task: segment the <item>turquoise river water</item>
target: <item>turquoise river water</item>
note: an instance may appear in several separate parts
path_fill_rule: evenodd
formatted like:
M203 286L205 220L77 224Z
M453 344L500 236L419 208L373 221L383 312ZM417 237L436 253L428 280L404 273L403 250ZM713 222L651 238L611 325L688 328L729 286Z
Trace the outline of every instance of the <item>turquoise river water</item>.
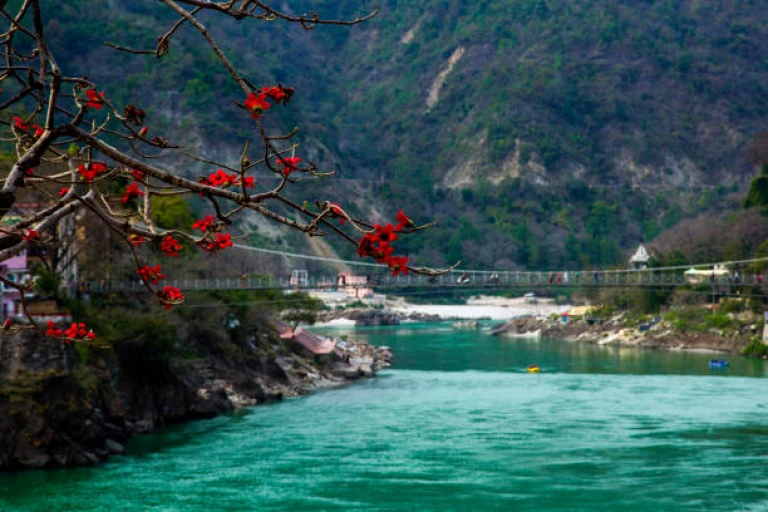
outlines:
M210 420L172 427L130 441L127 454L94 468L0 474L0 511L116 511L471 510L751 511L768 510L768 364L733 356L728 371L709 371L707 362L711 355L609 348L555 341L510 341L475 332L454 331L447 323L344 332L392 347L398 359L394 367L372 380ZM543 368L542 374L527 374L524 368L534 362Z

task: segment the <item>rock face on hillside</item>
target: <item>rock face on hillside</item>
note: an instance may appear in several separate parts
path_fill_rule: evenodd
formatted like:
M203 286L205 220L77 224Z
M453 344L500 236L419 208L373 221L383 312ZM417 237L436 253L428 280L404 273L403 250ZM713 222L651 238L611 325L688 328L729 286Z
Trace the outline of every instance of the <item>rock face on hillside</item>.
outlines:
M111 352L82 351L41 336L37 331L25 331L15 336L0 338L0 471L30 468L79 466L95 464L113 454L122 453L125 441L135 434L150 432L160 426L200 418L209 418L237 407L266 403L287 396L305 393L314 388L341 384L347 379L370 375L357 374L353 377L333 372L330 363L307 359L280 345L280 337L270 334L266 342L245 347L236 355L219 354L191 359L173 358L166 364L153 364L151 359L139 365L120 364Z
M468 268L581 268L586 256L593 267L617 264L622 254L686 217L738 209L752 168L744 161L753 135L764 129L768 103L764 78L768 39L768 12L762 2L648 0L633 2L554 2L545 0L468 2L426 0L407 2L384 1L375 19L352 27L322 27L300 37L283 22L246 24L217 18L216 35L225 54L236 56L255 84L268 85L278 80L297 89L288 111L273 107L266 117L287 132L298 123L302 130L301 157L325 171L339 170L347 179L315 181L316 195L334 194L382 222L401 206L418 222L440 221L440 232L408 252L411 259L432 266L452 265L459 260ZM167 138L222 162L237 158L241 137L251 126L231 100L241 101L226 72L195 56L207 51L193 32L178 31L173 44L179 60L164 60L152 69L146 59L123 59L103 43L103 33L159 34L166 30L168 9L160 3L112 2L107 14L84 0L59 1L43 21L56 59L66 71L87 76L114 97L149 110ZM325 19L353 19L374 5L348 0L302 3Z

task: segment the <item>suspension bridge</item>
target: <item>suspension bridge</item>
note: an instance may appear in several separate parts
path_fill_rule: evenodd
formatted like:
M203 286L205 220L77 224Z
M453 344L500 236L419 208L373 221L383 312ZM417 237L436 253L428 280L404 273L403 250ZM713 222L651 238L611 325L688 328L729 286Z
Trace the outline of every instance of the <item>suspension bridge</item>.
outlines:
M237 245L239 249L332 264L341 264L351 267L364 267L357 276L343 276L331 273L301 274L283 277L271 276L170 280L162 284L177 287L182 291L237 290L326 290L351 287L384 292L420 288L449 289L470 288L477 290L490 289L593 287L606 288L615 287L653 288L690 285L717 288L762 286L763 278L762 273L747 272L754 263L768 262L767 258L690 265L634 269L609 269L533 271L455 270L436 276L414 274L392 276L386 266L370 263L329 258ZM88 293L113 292L138 292L147 290L140 279L85 281L77 284L78 291Z

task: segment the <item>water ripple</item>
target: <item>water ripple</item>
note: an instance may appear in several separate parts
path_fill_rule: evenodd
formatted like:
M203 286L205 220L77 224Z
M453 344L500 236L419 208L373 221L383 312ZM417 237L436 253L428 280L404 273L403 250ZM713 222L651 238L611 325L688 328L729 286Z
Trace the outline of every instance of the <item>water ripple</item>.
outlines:
M612 372L576 373L564 371L530 375L505 368L524 368L528 361L553 359L544 368L615 365L615 354L573 349L571 364L563 359L563 346L516 344L517 353L493 340L478 341L487 363L485 370L470 366L440 370L431 368L433 357L410 369L391 370L377 380L250 410L245 414L169 428L159 434L137 439L129 445L129 454L99 468L0 475L0 511L102 511L127 510L178 511L323 510L619 510L623 512L657 510L766 510L768 487L768 424L759 390L763 381L739 376L710 376L703 370L637 375ZM442 344L444 361L463 358ZM436 334L421 331L425 343L434 343ZM706 359L684 359L699 366Z

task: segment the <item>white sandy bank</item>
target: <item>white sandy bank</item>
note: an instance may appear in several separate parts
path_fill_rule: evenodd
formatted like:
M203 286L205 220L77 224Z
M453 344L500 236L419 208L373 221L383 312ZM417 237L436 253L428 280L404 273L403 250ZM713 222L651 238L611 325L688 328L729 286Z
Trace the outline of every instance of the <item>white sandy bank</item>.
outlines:
M548 300L540 300L534 304L529 303L522 299L514 299L494 297L479 297L468 300L467 305L416 305L400 302L389 305L391 310L406 314L417 313L433 315L437 315L444 319L468 319L489 318L495 320L505 320L525 315L546 316L568 310L571 306L559 306Z

